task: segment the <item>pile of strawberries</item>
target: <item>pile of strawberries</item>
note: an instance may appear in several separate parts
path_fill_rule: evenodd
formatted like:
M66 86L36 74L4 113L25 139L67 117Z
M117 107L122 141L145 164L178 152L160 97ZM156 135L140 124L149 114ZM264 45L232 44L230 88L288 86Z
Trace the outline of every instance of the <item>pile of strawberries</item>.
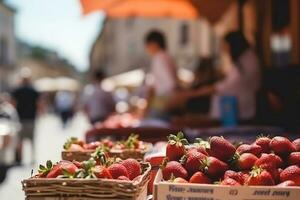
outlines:
M81 152L85 151L96 150L97 148L107 152L112 149L119 150L144 150L147 148L144 142L139 140L139 135L133 134L131 134L126 140L118 142L114 142L108 139L104 139L100 141L90 142L92 143L86 143L83 141L75 137L73 137L67 140L67 141L63 146L66 151L71 151L75 152L77 151Z
M81 162L73 161L72 162L63 160L53 165L51 161L47 161L45 166L41 165L39 166L38 175L35 177L42 178L74 178L87 179L91 178L108 179L115 179L127 181L137 181L141 178L142 170L141 164L136 160L131 158L124 160L108 158L106 154L98 150L92 156L89 160Z
M188 146L188 142L184 137L183 132L176 135L170 135L166 150L166 157L161 167L164 180L179 183L215 184L236 186L241 185L272 186L276 185L281 187L288 186L300 186L300 138L292 142L288 139L284 137L278 136L271 138L263 136L258 137L252 144L242 144L237 147L222 137L213 136L206 141L197 138L194 144Z

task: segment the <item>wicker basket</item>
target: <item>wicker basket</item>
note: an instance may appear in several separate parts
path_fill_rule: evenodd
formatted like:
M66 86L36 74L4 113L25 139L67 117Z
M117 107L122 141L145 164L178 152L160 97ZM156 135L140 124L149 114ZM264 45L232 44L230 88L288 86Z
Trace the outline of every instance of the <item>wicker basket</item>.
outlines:
M27 179L22 181L23 189L26 196L26 200L93 200L97 199L118 200L124 199L125 200L142 200L146 199L147 193L147 184L149 180L150 176L150 171L151 167L149 163L142 163L143 169L144 171L142 177L136 182L123 181L119 180L105 179L57 179L37 178L33 178Z
M141 151L137 150L121 150L111 149L109 153L109 156L112 157L118 157L122 159L132 158L140 160L144 160L143 159L146 153L152 150L152 144L150 143L145 143L146 147L146 149ZM82 152L80 151L62 151L62 159L65 160L73 161L74 160L81 162L89 159L91 154L95 151L92 150L87 150Z

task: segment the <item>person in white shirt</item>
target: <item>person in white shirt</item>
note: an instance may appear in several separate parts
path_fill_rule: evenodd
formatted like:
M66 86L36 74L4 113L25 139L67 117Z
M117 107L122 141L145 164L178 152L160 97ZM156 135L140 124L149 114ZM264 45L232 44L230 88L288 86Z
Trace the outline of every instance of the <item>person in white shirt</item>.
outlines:
M245 121L251 120L255 117L256 105L256 93L260 87L261 79L261 75L259 67L259 62L257 57L255 53L251 48L249 44L242 33L238 31L234 32L231 32L226 35L225 38L224 48L226 48L230 55L233 65L226 74L223 80L213 85L201 88L195 91L184 92L176 95L183 102L192 97L203 96L212 96L210 112L210 118L214 120L221 120L221 111L220 101L221 97L226 96L234 96L237 100L238 120Z
M115 102L113 96L110 92L104 90L101 86L102 81L105 77L104 73L100 70L94 72L93 78L93 82L85 87L83 93L83 103L84 109L92 125L93 124L103 121L111 114L115 111Z
M158 31L152 31L148 33L145 39L145 47L152 59L151 62L150 72L147 76L146 81L146 85L148 89L148 94L147 96L149 108L148 111L148 117L153 118L167 119L167 109L166 109L169 99L173 94L177 87L177 83L176 66L167 51L166 38L165 40L164 34Z

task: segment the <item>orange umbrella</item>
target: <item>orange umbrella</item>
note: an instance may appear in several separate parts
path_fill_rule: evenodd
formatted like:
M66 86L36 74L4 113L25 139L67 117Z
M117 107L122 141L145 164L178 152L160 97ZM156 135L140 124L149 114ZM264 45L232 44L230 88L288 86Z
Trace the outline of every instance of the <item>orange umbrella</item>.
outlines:
M216 22L220 18L223 13L228 7L233 0L168 0L80 0L82 5L84 15L97 10L103 10L108 17L120 18L133 17L145 17L149 18L160 17L167 17L183 19L194 19L200 16L206 17L210 22Z
M153 18L160 17L167 17L185 19L194 19L198 17L198 12L194 6L188 1L184 0L80 0L83 8L83 13L86 14L98 10L103 10L109 18L110 17L117 18L136 17L136 16L141 17Z

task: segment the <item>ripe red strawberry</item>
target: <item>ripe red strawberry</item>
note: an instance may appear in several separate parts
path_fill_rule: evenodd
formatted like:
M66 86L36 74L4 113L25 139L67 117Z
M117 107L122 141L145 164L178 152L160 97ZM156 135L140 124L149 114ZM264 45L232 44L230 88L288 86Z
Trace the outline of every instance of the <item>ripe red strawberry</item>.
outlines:
M71 138L67 140L63 146L64 149L70 151L82 151L84 150L83 145L84 147L84 142L75 137L71 137Z
M90 150L94 150L102 145L102 143L98 141L94 142L92 142L84 145L84 149Z
M204 173L200 172L196 172L196 173L192 175L189 181L190 183L205 184L211 184L212 182Z
M200 138L196 138L194 144L194 146L190 149L195 149L199 152L203 154L208 156L209 155L207 151L208 148L209 150L210 145L208 141L206 141Z
M73 160L72 163L78 168L83 168L82 162L80 162Z
M250 175L246 182L246 185L250 185L265 186L270 186L275 185L275 183L271 174L267 171L261 168L254 168L250 173Z
M185 146L183 146L188 144L188 143L186 139L184 138L184 134L181 132L180 131L177 135L177 136L171 134L168 138L168 143L166 149L166 156L169 160L170 161L178 161L185 153Z
M208 157L201 161L201 164L200 169L211 178L214 179L218 179L223 176L224 172L229 168L227 164L224 162L214 157Z
M112 179L112 176L107 168L103 166L97 165L92 169L93 174L98 178L111 179Z
M140 175L142 171L140 163L137 160L130 158L128 159L127 159L121 162L122 165L127 169L130 181L131 180L132 180L136 177Z
M245 175L245 174L249 174L248 173L238 172L230 170L228 170L224 173L224 177L223 178L225 179L230 178L235 180L241 184L242 185L243 185L246 179L247 177L248 179L248 175L246 178Z
M121 176L129 177L127 169L122 165L117 163L116 164L112 164L112 165L108 167L108 171L109 171L113 178L114 179L116 179Z
M210 145L209 150L209 155L213 157L217 158L222 161L226 162L232 158L235 153L236 150L234 146L228 141L222 137L212 136L209 141Z
M84 151L84 148L81 146L77 144L70 144L69 148L66 150L71 151L75 151L73 152L80 151Z
M221 185L236 186L240 186L241 184L235 180L231 178L227 178L223 180L220 184Z
M114 144L111 140L107 139L103 139L101 142L103 145L109 148L111 148L115 145Z
M49 178L57 178L57 177L65 174L66 173L71 174L69 175L74 175L78 169L72 162L63 160L64 161L61 161L55 165L53 167L49 173L48 173L46 177Z
M285 187L292 186L296 186L295 182L290 180L286 180L288 181L285 181L275 186L280 187Z
M270 153L270 148L269 143L270 145L271 139L269 137L265 136L260 136L256 139L255 144L260 146L261 148L261 153Z
M256 144L250 144L252 145L247 144L243 144L241 145L237 148L236 152L241 155L245 153L249 153L253 154L258 157L261 155L262 150L261 146L260 146Z
M274 167L275 168L281 168L279 167L283 166L283 162L281 158L278 156L272 153L271 154L267 154L263 153L260 158L256 161L255 165L259 167L267 165L270 165Z
M258 159L254 154L248 153L244 153L241 155L236 154L234 159L233 162L236 168L240 170L249 170L253 167L255 163Z
M207 156L208 156L208 153L207 153L205 148L204 147L199 145L200 146L195 146L191 147L188 149L188 153L191 152L195 151L203 154Z
M281 156L286 156L292 152L295 152L296 150L296 149L295 145L291 142L287 138L279 136L276 136L271 140L270 145L271 150L276 154L280 155Z
M300 152L294 152L290 154L288 158L288 165L298 165L296 166L300 167Z
M119 176L117 179L119 180L130 181L130 179L128 177L124 176Z
M203 154L198 152L199 151L191 150L193 151L188 151L187 155L183 158L184 166L190 176L194 174L195 172L199 171L201 163L201 161L207 157L207 156Z
M280 180L283 182L289 180L294 181L294 183L298 186L300 186L300 168L298 166L294 165L290 166L283 170L280 174Z
M293 141L294 146L295 144L296 150L296 151L300 151L300 138L296 139Z
M186 179L188 176L188 172L186 170L179 162L175 161L171 161L165 164L164 162L162 168L162 172L164 180L170 180L171 176L173 175L175 178L180 177Z

